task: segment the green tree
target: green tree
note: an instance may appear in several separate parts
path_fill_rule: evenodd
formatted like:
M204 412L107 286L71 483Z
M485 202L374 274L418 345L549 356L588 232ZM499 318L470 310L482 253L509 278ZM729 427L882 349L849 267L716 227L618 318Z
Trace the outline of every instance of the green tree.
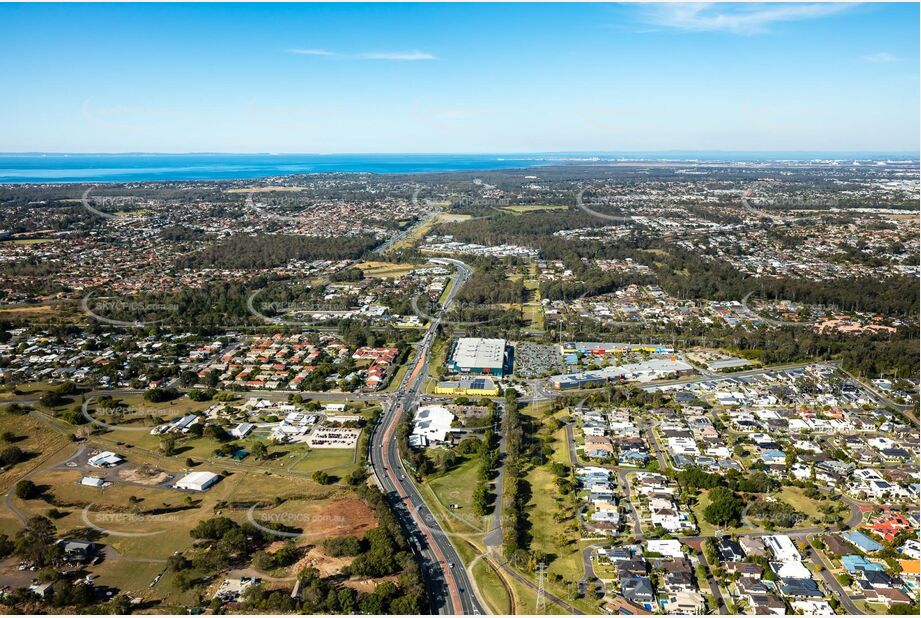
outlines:
M39 496L39 490L36 484L30 480L20 480L15 487L15 493L18 498L25 500L33 499Z

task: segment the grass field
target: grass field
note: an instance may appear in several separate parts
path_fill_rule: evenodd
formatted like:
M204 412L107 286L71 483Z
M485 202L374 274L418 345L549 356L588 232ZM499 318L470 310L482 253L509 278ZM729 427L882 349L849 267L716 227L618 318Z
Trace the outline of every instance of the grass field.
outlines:
M757 532L761 529L746 524L737 528L719 528L705 521L703 513L709 503L706 491L702 491L698 496L698 502L692 509L700 529L700 536L713 536L718 528L725 533L742 534ZM818 510L819 503L805 496L802 489L793 487L783 487L781 491L772 495L810 517L823 517ZM806 528L816 525L807 519L795 527Z
M544 331L544 313L543 306L538 303L527 303L522 306L522 317L527 322L529 330L534 331Z
M395 263L375 261L365 261L358 264L357 268L361 269L366 277L383 278L398 278L408 273L419 266L407 263Z
M566 205L512 205L508 206L502 206L498 209L518 214L541 211L562 210L566 210L570 207Z
M68 446L76 448L67 436L53 429L33 415L14 415L0 412L0 433L9 432L15 437L11 445L19 448L31 457L28 459L0 472L0 492L4 493L8 490L20 479L45 463Z
M114 549L118 554L99 565L99 574L104 584L145 588L158 569L145 569L138 575L111 568L115 562L131 561L133 565L166 560L173 552L188 549L194 541L188 532L200 521L218 515L227 516L241 523L247 519L250 505L262 502L266 504L253 516L257 521L280 522L302 531L302 542L351 534L362 535L378 523L368 506L346 489L319 485L310 480L257 472L234 472L207 491L200 493L181 492L165 487L151 487L116 483L103 489L89 488L78 484L82 472L68 469L49 469L35 475L34 481L45 489L49 499L20 500L14 497L14 506L27 516L47 514L52 505L60 512L53 522L59 531L77 530L92 525L107 531L100 540Z
M341 482L355 469L357 460L355 449L310 449L299 456L296 452L292 453L296 459L294 464L287 468L293 471L308 474L312 474L317 471L323 471L335 477Z
M824 516L819 510L820 502L812 499L804 495L804 489L796 487L783 487L779 493L775 494L776 497L792 506L797 510L805 514L811 518L814 517L821 518ZM807 527L813 525L803 521L802 526Z
M486 560L479 560L471 569L474 581L490 612L494 614L512 614L513 610L514 599L510 597L510 593L497 571Z
M584 575L581 553L580 534L577 527L570 527L565 523L557 523L554 517L558 510L558 500L564 500L557 488L554 474L545 466L538 466L531 469L525 477L531 486L531 499L526 510L531 524L531 549L554 556L547 568L548 574L562 576L562 582L548 581L546 585L548 590L587 613L597 613L597 608L592 600L574 598L573 587ZM568 461L565 430L561 429L553 433L551 461ZM522 412L535 419L543 419L550 406L547 402L529 405Z
M54 241L54 239L44 238L33 238L31 239L16 239L5 241L11 244L16 245L33 245L44 244L49 243Z
M54 315L54 310L51 304L43 304L39 305L28 305L12 306L0 308L0 313L4 318L14 320L20 318L33 318L41 317L46 318Z
M478 459L471 458L459 465L449 473L429 479L425 484L444 512L444 520L451 532L473 533L482 535L486 528L485 521L473 513L472 502L473 491L478 481L478 475L480 464ZM451 504L458 504L460 508L451 508Z
M390 251L408 248L412 246L427 235L439 223L452 221L451 216L445 213L440 213L429 217L416 224L414 228L403 238L391 245Z

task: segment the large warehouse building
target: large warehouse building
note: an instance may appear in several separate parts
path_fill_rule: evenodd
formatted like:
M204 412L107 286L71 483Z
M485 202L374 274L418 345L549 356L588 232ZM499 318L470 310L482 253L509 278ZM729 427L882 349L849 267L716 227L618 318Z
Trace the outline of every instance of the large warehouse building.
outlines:
M505 339L463 338L458 338L455 343L448 362L448 368L458 373L481 374L488 374L500 377L504 375L507 361L507 344Z
M175 488L195 491L204 491L209 488L220 480L220 476L211 472L202 471L198 472L192 472L176 482Z

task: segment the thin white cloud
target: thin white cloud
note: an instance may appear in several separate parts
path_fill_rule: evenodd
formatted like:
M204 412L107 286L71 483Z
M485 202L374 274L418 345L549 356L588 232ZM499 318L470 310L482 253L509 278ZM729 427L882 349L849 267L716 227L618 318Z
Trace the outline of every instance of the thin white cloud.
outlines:
M833 3L772 4L674 3L668 4L645 5L642 9L641 19L648 24L662 28L690 32L720 31L743 35L750 35L768 32L772 24L819 18L837 14L852 8L855 4Z
M887 63L896 62L898 58L886 52L880 52L872 54L861 56L861 59L867 62L878 63Z
M409 61L414 61L437 60L437 57L429 53L414 50L403 52L373 52L357 54L360 59L376 60Z
M288 53L296 55L319 56L333 56L338 55L334 52L322 49L302 49L296 48L294 49L289 49Z
M433 54L416 50L406 51L378 52L364 52L351 54L335 52L323 49L308 49L294 48L287 50L288 54L311 56L348 58L352 59L369 60L394 61L420 61L437 60L438 58Z

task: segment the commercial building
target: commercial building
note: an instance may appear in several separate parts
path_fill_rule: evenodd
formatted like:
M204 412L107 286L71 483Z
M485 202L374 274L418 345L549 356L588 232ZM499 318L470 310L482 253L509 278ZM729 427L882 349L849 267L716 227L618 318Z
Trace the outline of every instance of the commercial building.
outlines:
M644 382L674 376L685 376L693 373L694 369L691 365L676 359L665 359L656 358L640 362L608 367L602 369L570 374L557 375L549 378L549 383L552 388L559 390L599 386L612 381L633 381Z
M413 429L409 439L410 445L416 447L425 447L431 444L440 444L445 442L452 428L452 424L455 417L448 409L438 405L432 405L419 408L413 420Z
M443 381L438 383L435 389L435 394L452 395L460 395L485 397L494 397L499 395L499 387L494 381L488 378L476 378L474 379L464 379L457 381Z
M487 374L500 377L504 375L507 362L507 343L505 339L465 338L459 338L455 342L448 361L448 368L458 373Z
M219 481L221 477L213 472L200 471L202 472L192 472L181 479L175 484L175 488L196 491L203 491L209 488Z
M633 352L642 352L652 354L669 354L674 353L674 348L669 345L590 342L566 342L561 345L561 350L563 355L572 354L599 356L604 356L612 354L623 354Z

